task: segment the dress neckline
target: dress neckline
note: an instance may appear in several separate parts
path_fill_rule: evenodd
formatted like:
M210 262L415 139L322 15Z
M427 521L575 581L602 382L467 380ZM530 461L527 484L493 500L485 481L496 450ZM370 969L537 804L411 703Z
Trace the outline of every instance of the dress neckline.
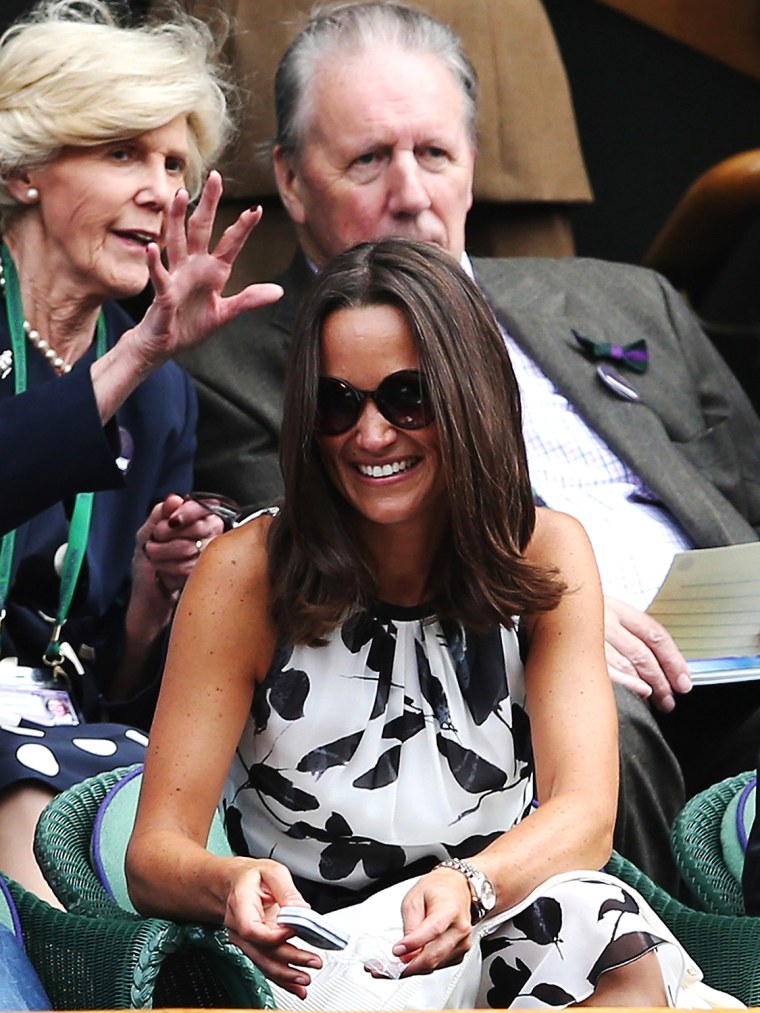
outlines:
M373 610L377 618L402 621L412 621L426 619L436 615L436 610L433 602L427 602L412 606L404 606L381 601L377 601Z

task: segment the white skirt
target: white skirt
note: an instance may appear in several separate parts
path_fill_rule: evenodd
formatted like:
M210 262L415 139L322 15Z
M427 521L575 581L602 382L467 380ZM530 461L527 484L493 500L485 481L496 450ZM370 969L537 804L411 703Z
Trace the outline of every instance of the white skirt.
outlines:
M406 881L379 892L357 905L329 913L328 920L350 938L346 949L326 952L294 939L303 949L314 949L323 958L323 969L311 972L312 981L305 1001L272 984L277 1008L304 1010L409 1010L465 1008L563 1008L583 1001L592 993L601 974L651 951L657 953L669 1006L688 1009L743 1008L743 1003L702 983L702 972L643 898L624 882L603 872L564 872L544 882L518 905L478 924L473 930L473 944L460 964L430 974L398 978L403 966L391 953L392 946L402 937L401 902L415 880ZM382 970L389 978L375 978L366 969L366 964Z

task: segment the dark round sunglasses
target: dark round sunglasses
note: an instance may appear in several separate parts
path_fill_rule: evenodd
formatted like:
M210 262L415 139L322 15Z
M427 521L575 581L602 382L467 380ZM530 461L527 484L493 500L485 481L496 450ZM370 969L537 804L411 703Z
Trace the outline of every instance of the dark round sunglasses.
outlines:
M398 428L411 430L425 427L433 422L434 414L424 376L419 370L400 370L385 377L375 390L359 390L343 379L332 377L319 377L317 400L316 431L322 434L333 436L342 434L355 425L360 415L365 399L370 398L387 421Z

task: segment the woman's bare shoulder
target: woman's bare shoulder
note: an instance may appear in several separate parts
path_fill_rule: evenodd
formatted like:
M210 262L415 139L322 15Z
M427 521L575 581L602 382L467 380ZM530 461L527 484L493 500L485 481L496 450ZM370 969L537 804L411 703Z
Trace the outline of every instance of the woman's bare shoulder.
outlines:
M536 524L526 555L531 561L544 566L557 566L566 553L577 551L587 551L589 544L588 537L582 524L575 518L562 512L539 507L536 511Z
M260 593L264 587L268 587L268 533L273 517L261 516L217 537L205 549L193 575L209 583L231 585L242 591Z

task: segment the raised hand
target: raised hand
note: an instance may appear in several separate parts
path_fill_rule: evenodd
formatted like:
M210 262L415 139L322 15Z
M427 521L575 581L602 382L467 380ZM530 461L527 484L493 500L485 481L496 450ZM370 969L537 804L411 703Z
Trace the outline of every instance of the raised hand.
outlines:
M115 346L93 364L90 370L100 417L104 424L149 374L177 353L200 343L217 329L243 312L277 301L283 294L282 288L274 284L252 284L233 296L222 296L236 258L261 216L261 208L245 210L225 231L211 252L209 246L222 188L221 175L214 171L209 176L196 209L186 220L189 195L185 189L178 190L169 207L166 232L166 267L162 262L159 246L153 242L147 246L147 260L155 297L141 322L123 334Z
M213 250L209 249L216 213L223 189L221 175L214 170L208 177L196 209L186 218L189 196L186 190L180 188L169 206L166 235L166 265L162 262L158 244L149 244L147 251L148 264L155 297L142 321L130 334L148 365L154 367L180 351L198 344L220 327L241 313L275 301L282 296L282 287L272 284L252 284L233 296L222 296L236 258L261 216L261 208L247 209L226 229Z

